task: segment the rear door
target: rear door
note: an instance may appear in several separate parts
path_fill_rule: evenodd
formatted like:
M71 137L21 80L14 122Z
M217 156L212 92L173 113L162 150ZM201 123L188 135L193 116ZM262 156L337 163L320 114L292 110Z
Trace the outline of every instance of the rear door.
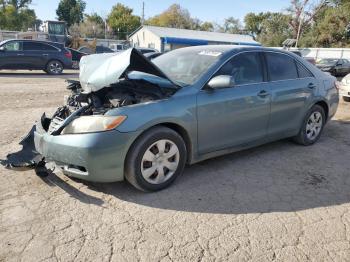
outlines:
M235 85L229 88L212 90L203 90L199 92L197 99L198 137L198 149L201 154L238 146L264 139L267 134L267 129L270 110L270 96L267 91L267 84L264 80L264 73L261 56L260 52L245 52L235 56L220 69L215 75L231 75L235 81Z
M37 69L41 69L45 68L48 61L52 58L54 54L58 52L58 49L54 47L44 43L28 41L24 41L23 46L24 54L25 56L32 68Z
M13 40L15 41L10 41L3 45L4 49L4 50L0 52L0 68L5 69L24 69L26 68L26 64L24 60L24 55L22 47L22 41L21 41Z
M284 53L274 52L265 52L266 63L269 75L269 92L271 95L271 111L268 132L269 136L287 136L289 134L299 130L302 121L306 113L308 106L311 102L313 97L314 89L316 89L318 82L307 68L290 56Z

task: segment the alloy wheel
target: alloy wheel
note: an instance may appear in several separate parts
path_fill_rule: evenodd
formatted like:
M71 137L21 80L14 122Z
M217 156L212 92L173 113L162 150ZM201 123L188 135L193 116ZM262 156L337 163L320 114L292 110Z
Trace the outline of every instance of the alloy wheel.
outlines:
M306 127L306 135L308 139L312 141L316 139L320 133L322 129L323 124L323 120L322 115L320 112L313 112L310 116L307 122Z
M168 180L173 176L177 169L179 164L180 156L179 150L176 144L169 140L162 139L152 144L145 152L142 159L141 164L141 172L144 179L148 182L152 184L159 184L163 183Z
M54 73L55 74L60 74L63 70L62 65L57 62L52 62L51 64L50 62L49 68L50 72Z

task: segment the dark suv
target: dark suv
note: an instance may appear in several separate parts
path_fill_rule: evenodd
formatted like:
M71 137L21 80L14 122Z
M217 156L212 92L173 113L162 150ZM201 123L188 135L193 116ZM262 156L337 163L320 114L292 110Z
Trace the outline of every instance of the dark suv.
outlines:
M44 70L46 73L54 75L62 74L64 68L65 69L72 68L72 55L70 51L64 47L64 45L59 43L33 40L8 40L0 43L0 69L31 70Z

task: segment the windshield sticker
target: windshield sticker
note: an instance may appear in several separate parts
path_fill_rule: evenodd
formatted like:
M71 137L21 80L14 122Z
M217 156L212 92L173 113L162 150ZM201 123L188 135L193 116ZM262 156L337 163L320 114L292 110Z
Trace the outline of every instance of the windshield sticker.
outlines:
M198 54L200 55L204 55L217 57L221 55L222 53L223 52L211 51L205 50L207 51L202 51Z

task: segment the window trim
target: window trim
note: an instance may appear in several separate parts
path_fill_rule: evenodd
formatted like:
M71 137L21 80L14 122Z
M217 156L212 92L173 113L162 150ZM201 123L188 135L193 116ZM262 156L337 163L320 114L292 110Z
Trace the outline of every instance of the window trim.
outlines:
M311 78L315 78L314 74L303 64L295 59L294 61L295 61L296 66L298 75L298 79L304 79ZM305 69L311 76L305 77L300 77L299 71L298 69L298 65L299 65Z
M276 51L272 51L268 50L269 51L263 51L266 63L266 69L268 73L268 77L269 81L267 81L272 83L276 82L287 81L303 79L310 78L315 78L314 74L304 65L292 56L288 54L281 52ZM271 76L269 71L269 67L268 66L266 53L273 53L287 56L293 59L295 66L297 74L298 77L296 78L287 79L277 80L271 80ZM299 77L299 73L297 68L297 64L295 63L299 63L300 64L311 73L312 77L301 78Z
M226 65L230 60L237 56L241 54L248 53L255 53L259 54L260 64L262 70L263 76L263 81L261 82L245 84L236 85L233 87L239 87L243 86L250 85L260 84L268 82L267 78L265 78L267 75L264 61L262 52L264 51L260 50L250 50L248 51L242 51L231 56L222 63L220 67L216 70L215 71L209 78L200 90L201 91L205 91L207 85L213 77L213 76L217 74L217 72L221 70L222 67ZM223 89L224 90L228 88Z

